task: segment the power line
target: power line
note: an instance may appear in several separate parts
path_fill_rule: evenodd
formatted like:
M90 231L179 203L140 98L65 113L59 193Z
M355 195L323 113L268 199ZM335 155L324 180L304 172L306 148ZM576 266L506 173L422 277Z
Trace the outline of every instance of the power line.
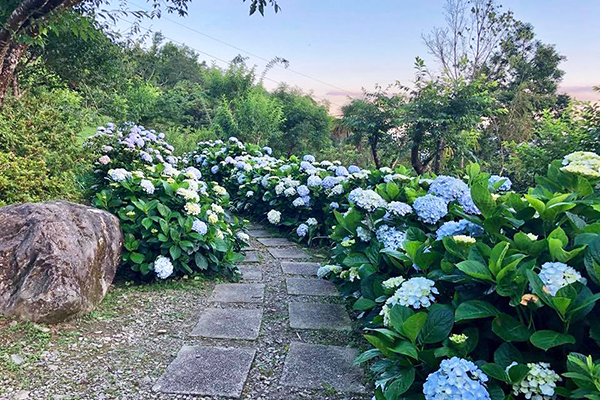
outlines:
M170 19L161 15L160 18L175 24L217 42L225 45L232 48L269 63L271 60L255 54L210 35L190 27L175 20ZM312 77L299 71L289 68L282 67L279 65L275 65L278 67L286 70L301 76L323 84L342 91L349 94L349 91L336 85L329 83L317 78ZM138 7L146 11L151 11L141 6L126 0L126 2L133 6ZM354 97L348 94L349 97L353 98Z
M163 35L164 38L174 43L181 45L186 46L199 53L203 54L216 60L224 63L229 66L231 62L218 57L206 52L202 51L177 40L171 38ZM327 99L313 94L308 96L314 97L320 100L324 101L342 108L343 106ZM277 81L267 77L264 77L264 79L279 85L285 84L283 82ZM142 29L148 32L152 33L153 31L152 29L144 27L140 25L135 25L140 29ZM122 21L131 24L130 28L136 23L127 20L121 17L117 17Z

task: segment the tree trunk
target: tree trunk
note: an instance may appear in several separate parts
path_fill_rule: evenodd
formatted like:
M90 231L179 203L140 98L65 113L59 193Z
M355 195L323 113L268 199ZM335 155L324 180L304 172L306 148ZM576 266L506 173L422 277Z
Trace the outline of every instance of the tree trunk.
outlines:
M10 85L14 82L15 78L14 74L20 59L27 46L26 44L16 42L12 42L2 61L2 64L0 68L0 109L1 109Z
M436 144L436 149L434 165L434 173L439 174L441 167L442 156L443 156L444 143L443 139L438 139L437 143Z
M375 166L378 170L380 167L380 162L377 150L377 141L370 143L373 159L375 164Z

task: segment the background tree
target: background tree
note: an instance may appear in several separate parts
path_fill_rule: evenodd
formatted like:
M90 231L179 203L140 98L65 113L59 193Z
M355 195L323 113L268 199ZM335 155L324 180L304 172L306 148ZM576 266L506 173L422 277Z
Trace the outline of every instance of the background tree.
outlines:
M342 108L343 116L340 123L350 132L349 140L358 146L363 141L368 144L374 164L378 168L381 166L380 149L385 147L389 152L393 146L397 150L397 132L394 132L398 125L397 118L397 109L404 100L403 94L391 94L384 91L381 87L377 86L375 92L370 92L364 91L363 98L354 100Z

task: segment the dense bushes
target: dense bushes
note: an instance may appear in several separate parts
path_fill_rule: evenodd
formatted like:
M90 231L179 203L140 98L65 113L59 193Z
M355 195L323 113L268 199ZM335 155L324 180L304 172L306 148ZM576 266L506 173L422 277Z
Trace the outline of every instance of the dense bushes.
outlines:
M77 136L92 119L92 115L83 107L81 97L73 92L61 89L43 91L35 96L27 95L18 101L14 99L4 107L0 114L0 206L16 202L37 201L59 198L74 200L82 200L83 188L81 178L90 164L78 141Z
M140 275L165 279L172 275L182 275L208 271L235 274L237 270L234 263L242 260L243 256L237 252L248 237L240 232L241 226L237 218L226 213L229 197L225 189L214 182L203 182L201 172L193 167L177 170L179 160L171 154L173 147L163 140L164 135L136 126L122 127L116 130L112 124L102 129L88 140L85 146L97 155L95 175L97 179L91 190L95 195L94 204L118 216L124 233L124 264Z
M369 171L328 162L316 162L312 156L277 161L256 148L231 139L229 143L205 142L191 159L230 188L239 188L232 202L236 207L258 215L300 237L312 237L329 233L332 244L331 262L318 271L338 283L365 325L365 337L374 347L360 356L357 362L369 362L376 377L377 399L423 398L430 399L453 398L487 399L522 398L597 398L600 394L594 359L599 356L596 302L599 298L600 203L595 188L600 178L600 157L592 153L575 153L550 165L546 176L538 178L539 184L522 195L512 191L509 179L482 173L476 163L468 166L464 180L446 176L413 178L404 170L384 169Z

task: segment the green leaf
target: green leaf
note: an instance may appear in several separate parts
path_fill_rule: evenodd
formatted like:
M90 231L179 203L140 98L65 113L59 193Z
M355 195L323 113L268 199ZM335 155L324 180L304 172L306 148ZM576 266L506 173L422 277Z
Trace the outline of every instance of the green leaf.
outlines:
M418 360L418 351L417 347L412 343L407 341L403 341L394 347L390 349L393 352L407 356L412 358L416 360Z
M367 361L372 359L380 355L381 355L381 351L375 348L371 349L364 352L356 358L353 362L355 364L360 364Z
M496 277L502 268L502 264L509 247L509 242L500 242L493 248L490 256L489 265L489 269L492 273Z
M359 267L363 264L368 264L369 260L364 254L360 253L354 253L349 255L344 259L343 264L349 267Z
M495 307L491 304L485 301L475 300L472 300L461 303L457 308L455 314L455 318L456 322L464 321L467 320L485 318L500 315L500 311Z
M414 367L409 369L405 369L400 372L400 377L396 379L390 384L386 388L384 395L386 400L398 400L401 398L399 396L406 392L410 388L414 381L415 377L415 371Z
M182 252L180 247L178 245L174 244L169 248L169 252L173 260L174 260L178 259L181 255Z
M402 332L411 342L415 343L417 337L423 328L428 318L427 313L420 312L411 316L405 320L402 326Z
M566 344L575 344L575 338L570 335L548 330L540 330L531 335L530 342L535 346L545 351L551 348L559 346Z
M533 208L541 215L539 216L543 215L544 212L546 208L545 204L540 200L531 195L524 195L524 196L528 201Z
M481 366L480 368L489 376L495 379L499 380L503 382L508 382L509 379L504 367L494 363L489 363Z
M196 265L198 269L202 270L206 270L208 267L208 261L205 256L198 251L194 255L194 260Z
M490 217L495 208L495 201L491 195L488 188L486 183L478 182L471 187L471 195L474 203L478 207L482 214L486 218Z
M147 230L148 228L149 230L153 223L152 219L151 219L147 217L142 220L142 226L144 226Z
M130 260L137 264L139 264L143 263L145 258L144 255L136 252L133 252L129 254L129 256Z
M502 343L494 353L494 362L504 368L505 368L513 362L517 362L520 363L524 362L523 356L516 347L509 343Z
M492 321L492 331L502 339L508 342L516 342L527 341L531 334L529 330L523 324L507 314L502 313Z
M428 314L426 322L420 334L420 340L424 343L435 343L440 342L448 337L454 324L454 313L452 307L446 305L434 304L428 308Z
M364 311L369 310L375 307L378 304L374 301L369 299L367 299L361 296L353 305L353 309L360 311Z
M521 382L525 377L529 371L531 369L525 365L521 364L517 364L509 368L508 373L509 379L512 384L517 384Z
M478 279L490 281L494 281L488 267L476 261L470 260L466 260L455 265L459 270L472 277Z

